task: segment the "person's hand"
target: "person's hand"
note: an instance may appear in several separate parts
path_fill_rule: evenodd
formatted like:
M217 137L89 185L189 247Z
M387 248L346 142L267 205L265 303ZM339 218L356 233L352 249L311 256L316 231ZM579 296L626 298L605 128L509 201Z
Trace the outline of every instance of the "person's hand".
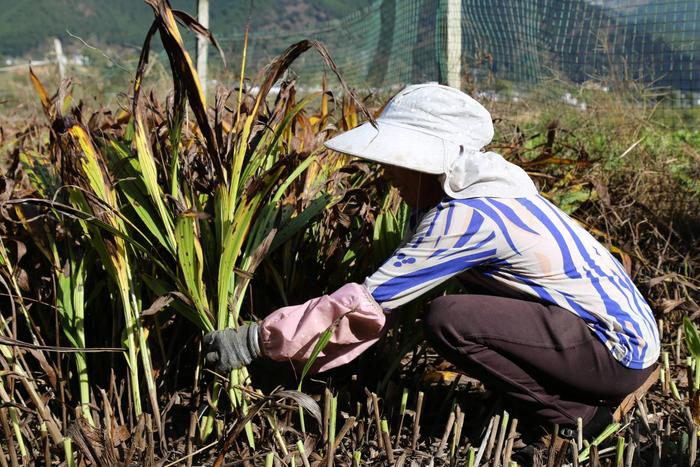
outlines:
M206 361L209 365L213 365L218 371L227 372L249 364L256 358L263 356L259 344L259 325L256 323L249 323L242 326L236 329L230 328L211 332L206 334L203 338L203 342L206 347Z

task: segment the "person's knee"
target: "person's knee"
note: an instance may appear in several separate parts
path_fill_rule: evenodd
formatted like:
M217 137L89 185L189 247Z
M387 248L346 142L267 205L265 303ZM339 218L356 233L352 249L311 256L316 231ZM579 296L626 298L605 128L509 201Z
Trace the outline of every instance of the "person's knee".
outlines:
M424 324L424 333L427 341L441 356L465 369L471 364L471 354L478 351L483 346L472 339L461 297L448 295L434 299L428 306L425 311L423 320Z
M448 297L442 296L431 301L426 308L423 319L425 336L430 343L443 343L447 334L451 320L449 317L450 301Z

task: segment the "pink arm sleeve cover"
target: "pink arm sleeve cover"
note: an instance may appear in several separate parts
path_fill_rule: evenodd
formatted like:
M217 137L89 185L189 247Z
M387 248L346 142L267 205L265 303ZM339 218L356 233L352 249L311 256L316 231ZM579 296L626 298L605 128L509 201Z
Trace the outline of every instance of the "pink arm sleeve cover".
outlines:
M330 340L318 357L313 366L312 371L324 371L349 362L355 358L378 340L382 333L386 320L385 314L364 286L350 282L331 294L310 300L300 305L280 308L267 317L261 324L261 340L263 353L274 360L283 361L290 360L302 364L308 360L320 335L339 320Z

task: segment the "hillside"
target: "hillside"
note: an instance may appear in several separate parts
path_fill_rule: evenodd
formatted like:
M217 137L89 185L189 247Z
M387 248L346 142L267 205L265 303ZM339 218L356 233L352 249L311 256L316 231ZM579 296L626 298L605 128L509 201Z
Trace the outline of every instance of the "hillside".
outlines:
M0 56L18 56L47 46L49 38L54 36L69 39L68 31L93 43L140 47L145 33L153 18L151 10L142 0L21 0L0 0ZM343 16L363 6L369 4L370 0L360 0L350 3L337 0L255 0L253 9L251 0L216 0L211 2L211 28L218 35L229 35L234 30L241 30L251 12L251 24L257 31L272 28L279 30L296 29L322 21ZM194 13L196 9L196 0L171 0L172 7Z

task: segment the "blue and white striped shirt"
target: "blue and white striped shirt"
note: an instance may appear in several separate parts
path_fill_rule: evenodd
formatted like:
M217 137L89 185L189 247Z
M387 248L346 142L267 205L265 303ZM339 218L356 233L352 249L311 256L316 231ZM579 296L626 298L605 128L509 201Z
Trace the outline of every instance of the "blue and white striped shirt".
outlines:
M540 195L511 199L491 198L445 199L422 218L414 235L395 252L393 256L365 281L364 285L385 310L390 310L408 302L457 274L469 281L478 280L481 284L504 296L525 294L569 310L583 319L592 331L624 366L637 369L649 367L658 359L660 345L658 331L651 309L618 261L580 225Z

